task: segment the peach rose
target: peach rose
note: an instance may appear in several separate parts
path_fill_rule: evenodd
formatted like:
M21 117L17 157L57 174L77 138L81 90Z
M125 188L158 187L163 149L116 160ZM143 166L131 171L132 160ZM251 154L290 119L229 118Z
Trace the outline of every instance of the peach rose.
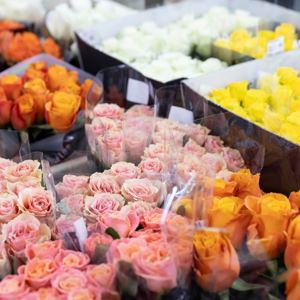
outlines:
M0 283L0 299L3 300L11 300L22 299L30 292L30 288L27 285L25 281L24 276L16 275L7 275Z
M89 265L86 272L87 278L90 283L96 287L102 289L107 289L109 290L114 289L115 285L116 270L114 266L111 264L102 263L104 264L94 265Z
M85 196L81 194L75 194L64 198L60 201L58 205L60 210L64 212L66 214L72 214L80 216L82 215L84 204L84 198Z
M134 165L133 163L123 162L118 162L114 164L113 164L110 169L110 173L114 176L120 185L122 185L126 179L133 179L138 177L139 175L139 168Z
M184 145L184 152L185 154L194 155L200 158L201 157L206 153L206 149L203 147L202 147L193 140L192 139L188 139L190 140Z
M207 151L207 152L214 153L221 153L222 151L224 142L220 139L220 137L208 135L205 140L205 142L204 146Z
M0 193L0 223L6 223L8 222L17 216L19 212L19 209L17 205L17 201L18 199L16 195L6 193L2 193L1 195Z
M252 219L248 228L247 245L251 255L259 259L273 259L277 257L285 247L286 241L285 231L286 231L291 217L294 212L288 199L288 198L281 194L270 193L259 197L250 196L246 197L245 202L246 207L248 208L252 216Z
M83 288L75 289L71 290L68 294L67 300L100 300L102 299L101 296L97 290L91 287L87 288Z
M142 177L145 177L151 180L162 180L166 171L166 166L163 161L160 160L156 158L147 158L143 160L142 160L138 167L140 168Z
M54 259L43 259L35 258L33 259L28 261L26 264L19 267L18 270L19 275L23 275L26 281L32 288L37 289L39 288L48 286L50 282L58 267L58 265L52 260Z
M133 238L139 238L145 240L147 244L151 245L150 244L161 243L165 242L165 236L160 232L156 232L151 229L142 229L132 233L131 236Z
M120 260L124 261L131 262L134 258L139 252L144 250L147 246L147 241L146 243L145 239L139 238L121 238L123 239L114 240L110 246L110 247L106 255L107 259L108 262L114 264L114 265L120 261Z
M48 216L53 212L54 206L54 200L51 194L47 191L42 188L27 188L20 192L18 199L18 205L21 211L26 212L32 213L34 215L38 218L40 218Z
M221 171L226 169L226 162L222 156L223 155L221 155L217 153L207 153L203 155L200 160L201 162L205 167L207 171L206 172L209 177L214 178L218 172L219 173Z
M139 224L139 218L135 212L124 213L119 211L105 211L98 219L98 224L102 233L105 233L106 229L111 227L112 228L118 233L120 237L126 237L130 235L131 233L135 231Z
M87 254L92 258L95 254L95 252L97 248L97 246L106 245L106 246L110 245L113 240L111 236L98 233L93 233L85 240L84 245L84 249Z
M151 180L147 179L129 179L124 182L124 183L122 187L121 192L124 197L128 202L141 200L149 203L153 203L154 204L158 202L158 200L160 192L158 187L153 184Z
M42 188L41 183L39 180L35 179L34 180L30 180L22 182L7 182L7 190L11 193L15 194L15 195L19 196L20 192L21 192L25 189L30 188Z
M217 293L231 287L232 284L239 275L240 271L240 266L238 257L236 252L229 239L221 233L209 231L200 231L195 234L193 243L194 245L194 271L196 280L200 287L210 292Z
M95 117L106 117L112 119L122 119L124 113L124 109L115 104L101 103L99 104L98 104L94 107L93 112Z
M176 282L177 273L175 264L173 259L166 246L167 245L160 245L150 246L139 252L133 259L133 267L137 275L146 281L147 288L151 291L158 293L161 293L176 287L177 283Z
M284 259L285 265L289 268L300 268L300 217L299 215L294 219L292 220L288 227L287 234L287 244L284 255Z
M168 144L157 143L155 144L151 144L145 149L143 159L146 158L155 158L159 159L163 161L169 160L172 151L170 145Z
M31 260L35 258L44 259L53 259L58 253L61 248L62 250L62 244L63 244L62 240L57 240L53 241L47 241L42 243L36 244L27 244L25 252L25 255L28 260Z
M163 211L161 208L155 208L155 209L145 212L141 217L141 223L143 227L147 229L151 229L155 231L159 231L160 229L161 219Z
M38 291L34 292L32 292L29 294L24 298L21 299L23 300L66 300L66 298L58 293L54 288L40 288Z
M52 128L59 132L66 132L70 130L74 124L76 120L78 111L80 107L81 100L80 96L72 94L67 93L62 91L57 91L49 96L49 101L46 102L45 107L45 116L47 123L49 123Z
M23 258L25 254L24 253L27 244L32 243L40 243L51 239L51 232L48 226L44 224L41 224L39 220L32 215L28 213L23 213L18 216L3 226L3 231L2 229L3 236L3 240L5 241L10 254L17 256L15 257Z
M153 205L150 203L141 200L137 201L131 202L127 204L121 208L121 212L127 213L131 211L134 211L138 216L142 216L144 213L153 209Z
M195 141L201 146L203 146L203 145L210 136L208 136L208 135L210 131L208 128L204 127L199 124L191 124L186 126L186 134Z
M80 194L86 194L88 191L88 183L89 177L87 176L66 175L65 175L64 174L63 181L59 183L55 186L56 191L60 199L67 197L71 195Z
M57 265L67 268L73 268L81 270L85 269L85 267L89 264L90 260L89 256L83 253L76 251L60 249L58 253L55 257L55 262L56 260Z
M120 187L116 180L114 176L104 174L100 173L94 173L90 178L89 188L93 195L97 193L109 193L116 194L120 193Z
M67 294L70 292L75 289L84 288L86 287L88 282L85 273L76 269L70 268L68 269L62 269L58 271L52 279L51 282L52 287L53 287L58 290L61 294Z
M223 150L222 154L226 162L228 170L234 172L236 172L245 167L245 164L243 159L239 151L235 149L232 149L228 147L224 147Z
M300 269L293 269L289 275L286 285L286 290L287 300L297 300L299 299L300 289Z
M123 197L117 194L103 193L98 193L93 196L94 197L89 196L85 197L84 212L83 212L88 221L93 222L95 222L97 219L103 212L108 211L120 210L124 203L124 201Z
M27 181L34 182L41 182L42 173L41 172L40 168L40 164L38 161L30 160L26 160L22 162L5 168L5 179L10 182L29 182Z
M22 88L22 80L17 75L11 74L10 75L6 75L0 78L0 85L3 89L7 99L10 100L15 100L20 96Z
M208 211L208 226L218 228L224 228L228 234L229 237L234 247L236 248L240 247L243 243L246 235L248 226L251 220L251 216L248 210L245 206L243 200L237 197L226 197L222 198L214 197L212 207Z
M11 119L11 115L13 104L13 102L12 101L8 101L6 100L0 99L0 127L6 126L6 125L10 123Z

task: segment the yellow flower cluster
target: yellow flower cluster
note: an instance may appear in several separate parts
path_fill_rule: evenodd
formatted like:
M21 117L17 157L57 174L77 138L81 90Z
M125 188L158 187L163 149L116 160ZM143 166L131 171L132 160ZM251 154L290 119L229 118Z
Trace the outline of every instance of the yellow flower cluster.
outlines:
M300 144L300 78L297 71L289 67L279 67L275 74L265 75L260 78L257 83L258 89L249 88L249 83L245 81L231 83L226 88L216 89L211 92L210 97L213 101L240 116L295 143Z
M284 37L284 50L287 51L293 50L295 47L295 42L297 38L295 27L291 24L283 23L276 27L274 31L268 30L259 30L256 36L254 36L248 31L244 29L240 29L233 32L228 39L221 38L216 40L215 43L216 46L229 49L251 57L256 58L262 58L266 56L268 49L268 43L271 41L280 37Z

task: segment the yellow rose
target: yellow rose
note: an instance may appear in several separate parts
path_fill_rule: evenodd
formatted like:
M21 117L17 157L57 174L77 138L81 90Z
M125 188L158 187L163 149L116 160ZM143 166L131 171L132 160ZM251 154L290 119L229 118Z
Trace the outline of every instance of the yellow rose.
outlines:
M269 41L275 39L276 35L275 37L275 32L274 32L270 30L260 30L259 32L258 30L257 36L259 40L265 41Z
M260 103L254 103L246 108L247 111L253 121L262 121L263 117L264 117L265 113L269 108L269 106L268 104L263 102L258 102Z
M227 98L231 98L231 96L229 91L230 90L226 88L222 88L220 89L216 89L211 92L209 96L210 96L214 101L219 102L226 98L227 100Z
M264 92L266 91L255 89L249 89L246 93L245 97L242 102L243 106L246 108L250 106L255 103L268 103L269 97L268 93Z
M280 132L281 135L287 139L295 143L300 143L300 127L296 125L292 124L288 122L284 122L281 127Z
M238 109L240 107L239 100L235 98L229 97L231 98L224 98L218 102L220 105L230 110Z
M283 36L285 41L285 51L288 51L293 49L294 47L293 43L296 38L297 38L296 33L295 26L291 24L286 23L282 23L282 24L276 27L275 31L276 37L280 37Z
M298 76L298 71L290 67L279 67L276 72L276 73L279 78L279 82L284 85L289 85L295 80L300 78L296 77Z
M300 99L300 78L298 77L294 78L296 79L291 80L288 84L288 86L292 89L294 97L298 99L299 101Z
M293 93L290 87L286 86L279 85L273 92L271 96L271 104L274 111L284 115L286 115L289 113L291 104L293 99Z
M269 94L273 92L274 89L278 86L279 82L279 78L277 75L269 74L267 75L261 76L258 80L258 88L259 88Z
M239 115L239 116L248 120L250 120L250 116L248 114L245 109L243 109L240 105L239 107L235 107L231 109L235 114Z
M240 102L244 98L248 88L249 82L247 81L241 81L239 82L235 82L228 85L228 87L230 94L233 98L238 99Z
M294 112L289 115L286 120L288 121L286 122L292 123L290 124L297 125L300 129L300 111L296 111L298 112Z
M282 122L284 119L285 118L281 115L277 113L268 110L265 112L262 122L263 120L263 125L269 130L276 133L280 130Z
M300 111L300 98L296 100L294 100L292 101L291 106L291 112L295 112Z

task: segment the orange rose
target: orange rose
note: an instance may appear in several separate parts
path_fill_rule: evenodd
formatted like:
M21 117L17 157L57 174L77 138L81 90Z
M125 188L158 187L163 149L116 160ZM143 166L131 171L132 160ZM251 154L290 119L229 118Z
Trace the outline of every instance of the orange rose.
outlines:
M44 52L53 56L57 58L60 58L61 56L61 50L58 44L51 38L47 38L43 43L42 45Z
M269 193L260 197L248 196L245 200L245 204L252 215L252 219L248 228L247 245L249 250L252 255L259 259L273 259L277 257L284 248L286 242L285 233L290 219L294 212L288 199L288 198L281 194Z
M289 198L292 208L298 211L300 211L300 191L296 192L292 192L289 197Z
M37 110L37 119L38 123L42 123L45 114L44 110L45 110L46 97L48 92L46 85L46 84L43 79L37 78L32 80L28 81L24 84L24 92L31 95L33 98L36 104Z
M60 132L65 132L69 130L73 125L76 119L77 113L79 109L81 100L79 96L59 91L51 95L50 101L47 102L45 106L46 116L46 120L51 126L51 127Z
M86 80L85 80L81 86L81 93L80 91L81 99L81 109L85 109L86 99L88 93L93 83L93 81L89 79L88 79Z
M45 80L46 78L47 66L45 62L43 61L37 61L39 62L32 63L26 71L24 77L23 77L25 81L27 81L38 78Z
M0 31L9 30L7 31L12 31L24 29L25 27L24 25L18 22L10 20L2 20L4 21L0 21Z
M188 218L192 218L193 216L193 203L192 199L188 198L182 198L176 205L174 209L174 211L178 214L182 215Z
M11 112L13 103L12 101L0 100L0 126L4 126L10 123L11 116Z
M204 289L211 292L219 292L230 287L235 280L239 276L240 270L240 266L237 254L228 237L222 233L203 231L199 231L195 234L193 243L194 245L194 270L197 283Z
M61 91L65 91L63 92L79 95L80 93L80 85L79 85L74 81L71 79L69 79L62 83L59 89Z
M224 179L215 179L214 186L214 196L221 197L232 196L235 194L237 183L233 181L226 182Z
M300 269L294 269L289 275L286 285L286 290L287 300L299 300L300 290Z
M0 79L0 84L8 100L14 100L16 99L20 96L22 88L22 79L15 75L6 75L1 78Z
M300 215L299 215L291 222L288 228L287 235L287 246L285 250L284 257L285 265L289 268L300 268Z
M227 230L230 239L234 247L237 248L241 246L243 242L247 232L247 228L251 219L249 212L245 206L243 200L237 197L223 197L225 198L214 197L212 206L208 212L208 226L218 228L223 228Z
M34 122L36 115L36 106L35 102L33 98L30 94L24 94L18 98L14 103L11 114L11 122L13 127L17 130L22 130L26 129L31 126Z

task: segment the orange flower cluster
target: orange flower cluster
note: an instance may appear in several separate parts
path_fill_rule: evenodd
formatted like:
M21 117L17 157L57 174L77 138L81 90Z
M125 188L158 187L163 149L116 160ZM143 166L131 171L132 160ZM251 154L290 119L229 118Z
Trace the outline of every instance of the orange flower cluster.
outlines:
M48 38L42 41L36 34L27 31L15 33L13 31L16 27L18 23L14 24L12 23L0 24L0 54L7 62L11 63L19 62L26 59L41 53L46 53L58 58L62 57L61 56L61 50L59 46L52 38ZM5 30L1 30L1 28L8 28Z
M1 21L0 22L0 32L3 31L12 31L21 30L25 29L25 26L22 24L18 22L10 20L3 20Z
M24 130L34 124L43 124L45 120L54 129L59 132L66 132L73 126L79 109L83 109L86 95L92 83L92 80L87 80L81 85L76 71L69 71L64 67L59 65L47 66L45 62L41 61L30 65L23 76L19 77L15 75L6 75L0 78L0 126L5 126L11 124L14 129L19 130Z
M245 241L250 254L258 260L266 260L277 259L283 252L286 266L293 271L287 285L288 300L296 300L300 289L300 191L291 193L289 198L279 193L263 193L259 186L259 174L253 176L249 170L241 170L231 176L230 180L226 182L222 179L216 179L215 184L214 195L207 213L206 219L209 229L197 232L194 238L194 265L197 282L202 288L212 292L219 292L231 286L235 279L239 276L240 265L235 248L239 249Z

